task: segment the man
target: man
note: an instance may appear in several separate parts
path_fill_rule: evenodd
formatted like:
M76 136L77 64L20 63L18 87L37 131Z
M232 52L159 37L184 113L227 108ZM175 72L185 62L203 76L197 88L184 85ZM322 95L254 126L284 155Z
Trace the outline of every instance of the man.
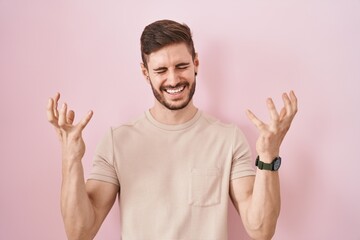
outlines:
M94 113L90 111L78 124L74 124L74 111L68 111L66 103L58 110L59 94L49 100L47 112L49 121L54 125L62 144L62 171L61 208L68 239L93 239L112 206L118 193L122 228L122 240L185 239L222 240L227 239L227 207L229 195L241 217L247 233L254 239L271 239L274 233L280 210L280 193L278 169L280 165L279 149L282 141L297 111L297 100L293 92L283 94L284 106L279 114L270 98L266 101L272 121L266 125L249 110L246 114L259 130L259 137L256 144L258 171L253 171L253 162L248 145L244 136L236 126L222 123L197 109L192 100L195 89L199 60L194 48L190 30L186 25L168 20L161 20L148 25L141 35L142 73L152 89L155 99L153 107L136 120L109 130L97 148L92 171L88 180L85 182L81 160L86 149L81 134Z

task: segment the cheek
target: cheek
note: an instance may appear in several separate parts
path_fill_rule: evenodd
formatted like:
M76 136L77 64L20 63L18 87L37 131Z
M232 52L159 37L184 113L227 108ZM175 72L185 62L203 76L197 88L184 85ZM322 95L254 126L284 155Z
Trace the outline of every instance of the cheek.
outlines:
M192 82L195 81L196 76L195 73L196 72L190 72L192 73L188 73L187 76L187 80Z
M179 77L185 79L189 81L192 81L194 79L195 73L194 71L190 70L185 72L179 73Z
M154 88L159 89L164 81L158 76L154 77L155 76L151 77L150 78L148 81Z

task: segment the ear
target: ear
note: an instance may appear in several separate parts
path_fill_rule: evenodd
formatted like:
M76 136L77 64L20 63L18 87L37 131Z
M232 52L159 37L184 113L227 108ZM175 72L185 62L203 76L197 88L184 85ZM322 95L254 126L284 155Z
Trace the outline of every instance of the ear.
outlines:
M142 73L145 79L148 83L150 82L148 69L147 69L143 63L140 64Z
M199 64L198 54L196 52L194 59L194 68L196 74L198 72Z

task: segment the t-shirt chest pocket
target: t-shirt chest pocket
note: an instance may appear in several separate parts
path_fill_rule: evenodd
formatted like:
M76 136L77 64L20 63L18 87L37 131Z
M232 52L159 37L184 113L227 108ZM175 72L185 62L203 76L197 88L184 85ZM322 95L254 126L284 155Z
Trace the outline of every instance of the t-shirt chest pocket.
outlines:
M193 168L191 171L191 176L189 190L189 203L190 205L203 207L215 205L220 203L221 195L221 174L220 169L216 168Z

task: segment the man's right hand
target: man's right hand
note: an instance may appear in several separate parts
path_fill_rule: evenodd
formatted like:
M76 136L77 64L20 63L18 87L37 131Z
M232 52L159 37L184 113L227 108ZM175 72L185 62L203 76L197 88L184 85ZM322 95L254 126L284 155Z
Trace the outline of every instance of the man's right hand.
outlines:
M75 116L74 111L67 109L67 104L64 102L60 110L58 110L58 102L61 94L57 93L54 98L50 98L48 102L47 111L47 116L48 120L54 127L56 131L60 141L62 145L62 155L63 161L70 163L74 161L81 161L82 158L85 152L85 145L82 136L82 132L92 117L93 113L91 110L78 124L73 124Z
M73 124L75 115L74 111L68 110L66 102L58 111L58 103L60 96L58 92L54 97L49 99L47 110L47 116L50 123L54 126L62 146L62 166L63 171L61 189L61 210L68 239L94 239L95 236L103 221L113 205L120 187L113 184L95 180L85 181L83 168L81 160L85 152L85 145L82 136L82 132L90 120L93 114L91 110L78 124Z

